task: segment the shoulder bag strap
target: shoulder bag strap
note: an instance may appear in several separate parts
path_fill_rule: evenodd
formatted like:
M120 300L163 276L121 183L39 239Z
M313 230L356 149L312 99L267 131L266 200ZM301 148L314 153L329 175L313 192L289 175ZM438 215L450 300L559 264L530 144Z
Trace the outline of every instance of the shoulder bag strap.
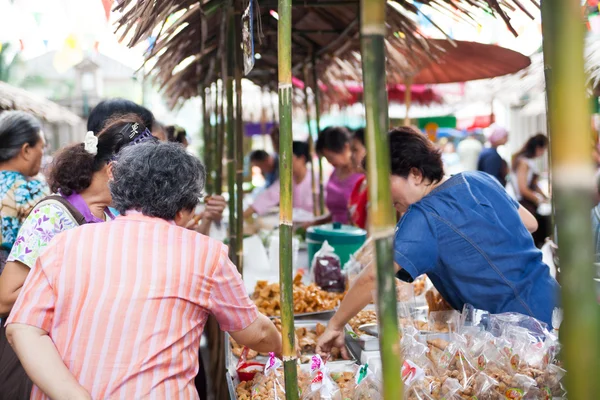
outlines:
M84 216L67 200L63 197L59 195L52 195L47 197L46 197L39 202L36 206L36 208L41 204L54 202L58 203L64 207L71 215L76 223L81 226L87 223Z

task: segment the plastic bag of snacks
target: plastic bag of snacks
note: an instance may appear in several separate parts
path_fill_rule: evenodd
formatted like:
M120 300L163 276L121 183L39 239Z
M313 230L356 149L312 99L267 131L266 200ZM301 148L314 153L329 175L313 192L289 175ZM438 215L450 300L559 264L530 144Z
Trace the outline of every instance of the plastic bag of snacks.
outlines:
M342 400L342 395L338 386L333 380L325 364L319 355L312 356L311 365L311 377L310 384L306 390L302 393L302 400L316 400L325 399Z
M282 367L283 365L281 360L275 357L274 353L270 353L269 358L264 370L264 375L256 376L255 383L252 389L252 400L285 400L284 380Z
M359 369L356 375L356 387L353 394L352 400L377 400L382 399L381 390L381 383L368 368L368 364L364 364Z
M312 270L314 281L321 289L330 292L337 292L341 293L345 291L345 278L342 272L340 258L335 254L333 246L332 248L326 240L320 250L316 253L313 261Z

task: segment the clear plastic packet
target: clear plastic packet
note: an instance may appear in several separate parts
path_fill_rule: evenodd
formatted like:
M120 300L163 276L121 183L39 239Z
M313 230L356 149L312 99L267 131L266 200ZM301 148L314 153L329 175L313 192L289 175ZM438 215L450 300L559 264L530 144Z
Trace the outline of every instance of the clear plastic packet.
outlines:
M438 361L437 365L440 376L456 379L463 389L469 386L472 377L476 374L477 370L468 358L468 353L461 343L453 340L447 347Z
M566 398L567 393L563 385L562 380L566 373L566 371L557 365L550 364L541 376L535 379L540 393L539 398L542 399Z
M346 285L344 274L342 272L340 259L335 253L333 247L332 248L326 240L320 249L315 255L311 269L314 282L322 289L329 292L337 292L341 293L345 291Z
M348 285L351 286L362 270L363 266L356 260L354 255L351 255L349 260L344 265L343 271L346 276L348 281Z
M404 390L404 400L436 400L441 398L442 383L439 378L430 376L426 376L422 381L416 382L411 386Z
M476 400L496 400L501 398L501 394L499 393L498 388L499 382L483 372L479 372L473 380L473 388Z
M368 364L364 364L359 369L356 375L356 386L351 400L378 400L382 399L381 388L382 384L368 368ZM344 395L344 400L348 399Z
M271 400L285 400L285 390L282 366L284 365L281 360L275 357L274 353L270 353L268 362L265 364L264 374L259 376L257 374L252 390L252 399L255 400L263 399L267 398Z
M457 379L451 378L447 378L444 382L441 388L441 398L448 400L455 400L461 399L459 392L461 391L462 387L461 383Z
M499 337L504 335L506 329L512 327L520 327L525 329L538 340L543 340L549 333L547 324L532 317L517 313L503 313L501 314L491 314L490 316L488 329L494 336Z
M338 385L333 380L324 362L319 355L314 355L311 360L311 377L310 384L306 390L302 394L302 400L318 400L323 399L342 400L341 392Z
M352 398L354 394L356 386L356 381L360 373L360 368L356 364L350 365L337 366L332 366L330 364L329 373L332 380L336 383L339 388L341 393L342 399L346 400Z
M455 310L446 310L444 311L430 311L428 318L428 326L430 331L435 332L457 332L458 330L460 318L460 313Z
M509 379L509 383L506 387L503 382L499 382L499 389L504 395L507 400L520 400L525 399L529 392L533 389L537 388L535 380L534 380L527 376L520 374L516 374Z

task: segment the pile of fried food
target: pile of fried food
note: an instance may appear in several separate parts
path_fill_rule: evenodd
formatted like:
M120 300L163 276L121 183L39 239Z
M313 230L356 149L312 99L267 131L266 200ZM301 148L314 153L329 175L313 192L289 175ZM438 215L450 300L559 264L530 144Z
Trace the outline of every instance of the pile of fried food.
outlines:
M318 340L325 331L327 326L317 322L314 330L307 327L299 327L295 329L296 335L296 339L300 353L300 361L302 364L309 363L312 355L316 354L316 348ZM230 343L233 355L240 359L244 347L238 344L234 339L230 337ZM340 348L334 347L331 351L329 361L337 361L342 359ZM267 357L269 353L259 353L250 349L246 357L247 360L254 360L258 355ZM275 319L274 324L281 333L281 323L280 319Z
M558 343L555 337L550 336L541 342L534 338L519 327L510 327L500 337L495 337L488 332L479 332L473 335L453 333L449 335L450 341L436 338L418 341L418 334L407 337L406 332L402 340L402 351L405 360L410 360L414 368L409 369L409 373L416 379L405 384L405 398L410 400L433 399L472 399L485 400L566 398L566 393L561 383L562 378L566 372L558 364L556 357L558 350Z
M352 329L357 335L361 336L367 334L360 330L359 327L366 324L372 324L377 323L377 316L375 310L361 310L356 316L351 319L348 323Z
M333 310L336 306L337 307L343 298L345 293L336 293L323 291L314 283L307 286L302 283L302 275L298 274L294 277L293 286L293 292L294 314L300 314ZM258 281L253 294L252 299L262 314L269 316L279 316L281 311L280 306L280 287L279 283L270 283L266 281Z

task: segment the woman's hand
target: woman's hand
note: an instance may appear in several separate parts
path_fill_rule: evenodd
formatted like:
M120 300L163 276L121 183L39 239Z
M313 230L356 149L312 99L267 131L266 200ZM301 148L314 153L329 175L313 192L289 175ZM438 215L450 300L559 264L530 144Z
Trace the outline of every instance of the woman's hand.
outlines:
M340 349L343 359L350 359L348 352L345 345L345 335L343 327L339 328L329 325L319 339L317 345L316 351L325 361L329 358L332 348L336 347Z
M213 221L218 221L222 219L222 215L227 205L227 204L223 196L218 195L214 195L206 197L206 206L204 212L204 218L209 219Z

